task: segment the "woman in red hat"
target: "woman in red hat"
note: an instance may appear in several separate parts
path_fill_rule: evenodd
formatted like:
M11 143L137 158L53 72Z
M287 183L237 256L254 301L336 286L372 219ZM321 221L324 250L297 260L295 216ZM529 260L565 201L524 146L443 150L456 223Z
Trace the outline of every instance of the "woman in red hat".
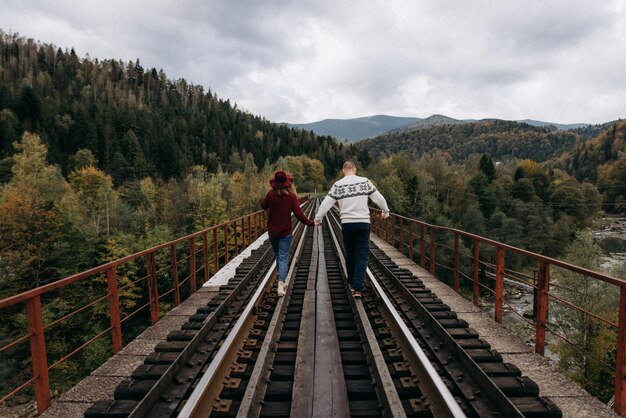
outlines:
M278 273L278 296L284 296L286 286L285 282L288 270L288 256L292 238L292 230L291 213L293 212L300 221L309 226L314 226L314 222L305 216L302 211L298 202L297 196L292 177L282 170L274 172L274 176L269 182L272 188L266 195L261 205L263 209L268 211L268 221L267 225L269 238L275 254Z

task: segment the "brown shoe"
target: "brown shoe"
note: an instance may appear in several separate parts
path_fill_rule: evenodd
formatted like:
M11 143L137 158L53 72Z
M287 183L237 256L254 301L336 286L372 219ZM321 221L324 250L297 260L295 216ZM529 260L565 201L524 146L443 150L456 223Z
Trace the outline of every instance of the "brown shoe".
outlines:
M359 291L354 290L352 294L354 298L360 299L362 297L362 293Z

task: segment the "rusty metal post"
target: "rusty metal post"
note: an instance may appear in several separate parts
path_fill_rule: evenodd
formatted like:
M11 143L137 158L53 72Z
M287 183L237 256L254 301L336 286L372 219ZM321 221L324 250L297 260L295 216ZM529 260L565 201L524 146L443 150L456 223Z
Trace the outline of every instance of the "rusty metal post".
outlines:
M434 277L435 273L435 266L436 268L435 261L435 231L433 227L432 226L429 230L430 242L430 272Z
M622 417L626 417L626 287L621 287L620 292L619 318L618 323L618 335L616 360L615 383L615 398L614 409L617 414Z
M397 241L395 234L395 217L391 217L391 240L390 244L394 247L395 247L395 241Z
M413 224L412 220L409 220L409 257L413 262Z
M178 269L178 262L177 257L176 246L175 244L171 246L171 255L172 269L174 285L174 298L175 306L177 306L181 303L180 296L179 274Z
M252 237L251 222L251 216L249 215L247 216L248 224L248 241L247 246L251 245L252 241Z
M116 266L107 269L107 278L108 296L111 330L113 349L114 353L119 352L122 348L122 341L121 322L120 315L119 296L117 284Z
M459 234L455 231L454 248L454 275L453 279L454 289L457 293L460 293L459 273L460 265L460 261L459 238Z
M49 382L48 367L43 324L41 301L40 296L35 296L26 300L26 307L28 318L28 328L32 361L33 374L35 379L35 393L38 413L43 413L51 404L51 396Z
M535 324L536 328L535 348L535 352L543 356L545 349L545 341L546 325L548 306L549 276L549 265L546 261L541 261L539 271L537 289L536 296L537 294L537 303L536 320Z
M242 249L241 251L246 248L247 244L246 236L245 217L241 219L241 243Z
M214 262L214 273L218 271L219 269L219 254L218 241L217 228L213 228L213 242Z
M197 287L196 278L196 252L195 237L192 237L189 242L190 260L190 277L191 293L195 292Z
M151 321L152 325L156 324L159 319L159 309L158 290L155 257L154 253L150 253L146 255L147 261L148 284L150 307L151 317Z
M424 224L420 224L420 266L424 269L426 264L425 247L425 226Z
M229 257L228 238L228 223L225 223L224 226L224 243L225 259L225 263L226 265L229 261Z
M233 257L235 257L239 254L238 237L238 228L237 221L235 221L233 222L234 232L234 253Z
M385 220L385 242L389 242L389 223L390 219L388 218L386 219Z
M263 220L264 212L259 212L257 218L258 231L257 238L262 234L263 228Z
M204 281L202 282L206 283L209 279L209 267L208 246L208 233L209 232L205 231L202 238L203 240L203 248L204 270Z
M371 209L370 208L369 214L370 212L371 227L371 231L375 233L377 233L377 225L376 212Z
M400 229L399 233L400 241L399 248L401 253L404 254L403 250L404 250L403 230L403 218L400 218Z
M497 246L496 264L495 303L494 314L494 318L496 322L501 323L502 321L503 310L504 288L504 265L505 251L503 247Z
M480 265L479 256L479 242L476 238L474 241L473 264L473 303L477 306L479 306L479 263Z
M242 218L241 221L241 250L238 250L238 255L241 251L242 252L246 245L245 230L245 225L244 218Z

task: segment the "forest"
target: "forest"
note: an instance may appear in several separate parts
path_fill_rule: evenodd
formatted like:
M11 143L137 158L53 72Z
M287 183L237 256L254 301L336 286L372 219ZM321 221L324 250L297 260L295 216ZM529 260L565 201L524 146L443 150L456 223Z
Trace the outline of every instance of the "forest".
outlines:
M447 153L453 161L461 161L473 154L486 154L498 161L513 159L531 159L538 162L542 162L568 151L583 138L571 131L559 131L552 127L538 127L523 123L493 119L459 124L443 124L410 131L401 130L358 142L358 146L370 152L373 158L401 152L411 155L420 155L439 151Z
M570 152L560 157L551 166L564 168L581 182L589 182L596 185L603 196L605 210L616 213L626 213L626 120L612 125L606 130L590 140L578 145Z
M612 124L601 133L566 132L497 120L450 126L435 126L426 131L383 136L351 146L323 136L277 124L244 111L210 91L182 80L170 80L162 70L144 69L139 62L79 58L74 52L0 32L0 277L0 299L258 209L273 171L280 168L293 174L299 192L323 192L340 174L340 166L347 158L356 161L360 173L369 176L389 202L391 211L432 223L459 228L549 256L569 258L573 263L582 246L591 247L583 232L607 210L625 211L624 190L626 183L625 123ZM110 356L110 343L103 340L66 364L59 375L50 376L55 390L66 389ZM49 359L58 358L75 348L77 336L97 333L109 326L102 311L87 321L72 323L72 332L62 329L50 334ZM0 354L0 396L23 381L28 372L28 354L11 352ZM90 285L59 296L43 306L46 319L61 318L91 290ZM10 312L12 320L0 323L0 346L20 335L27 321L23 312ZM125 312L135 309L145 288L131 288ZM128 270L123 277L132 282L141 272ZM512 266L524 268L523 261L511 258Z
M183 175L191 166L202 165L213 173L220 165L229 171L236 171L236 153L250 152L257 166L276 161L280 156L304 154L317 159L330 169L339 167L347 155L360 152L330 137L319 137L309 132L289 128L243 111L210 91L182 80L170 80L162 70L142 67L139 61L124 63L116 60L80 59L72 49L68 52L49 44L43 44L0 32L0 161L0 180L6 182L10 173L12 145L26 131L37 133L48 148L49 161L60 166L65 175L70 171L68 158L80 149L89 149L96 159L99 168L110 174L117 185L148 176L156 176L166 179Z

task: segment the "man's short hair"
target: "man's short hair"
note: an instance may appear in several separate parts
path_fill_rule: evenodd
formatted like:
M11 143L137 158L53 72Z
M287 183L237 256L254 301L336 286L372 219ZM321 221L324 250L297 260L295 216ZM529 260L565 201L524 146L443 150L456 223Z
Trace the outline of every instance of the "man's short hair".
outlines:
M343 169L346 170L356 169L356 168L355 164L351 161L345 161L343 165Z

